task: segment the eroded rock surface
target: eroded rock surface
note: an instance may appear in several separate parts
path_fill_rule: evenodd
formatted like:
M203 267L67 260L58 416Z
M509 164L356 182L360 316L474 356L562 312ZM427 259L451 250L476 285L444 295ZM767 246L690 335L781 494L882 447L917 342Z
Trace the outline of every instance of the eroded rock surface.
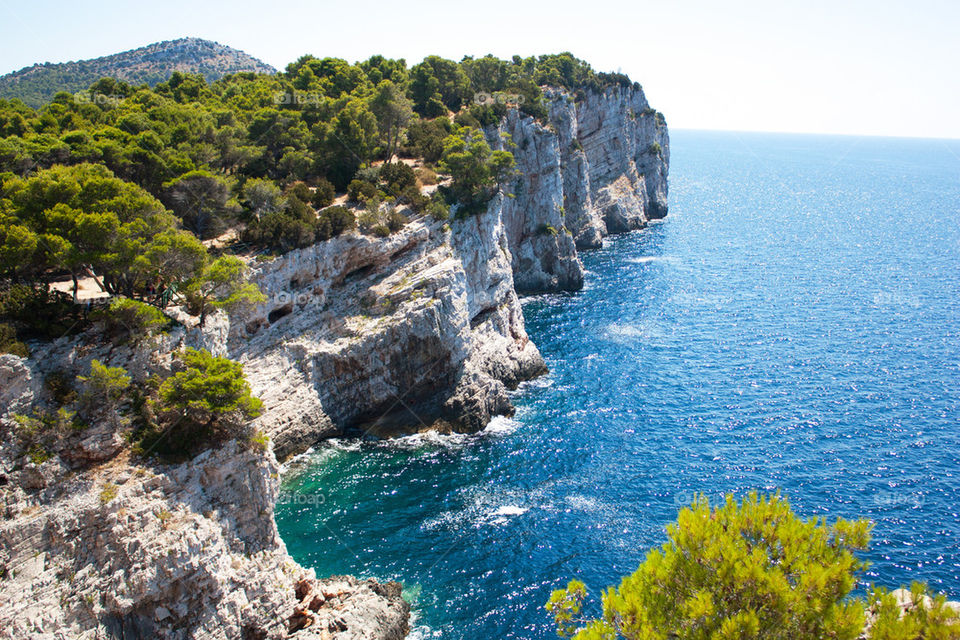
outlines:
M385 434L430 428L473 432L484 427L493 415L512 411L506 390L547 370L541 356L526 335L517 294L580 289L584 273L577 249L599 246L604 235L638 229L666 213L669 142L663 116L650 108L640 88L614 87L576 99L564 92L548 91L549 121L544 124L513 110L486 135L495 146L507 146L517 159L517 177L477 215L443 224L423 217L384 240L352 233L257 266L254 278L270 299L249 317L232 321L228 353L245 363L254 388L269 408L257 423L272 437L281 460L323 438L345 435Z
M575 100L564 92L548 92L549 122L541 124L512 110L490 138L498 146L509 133L519 174L482 214L444 223L421 217L385 239L351 233L265 262L251 262L252 274L268 301L242 318L213 314L202 328L182 311L171 311L181 326L146 345L114 345L68 338L34 347L31 359L0 355L0 630L14 639L166 638L392 640L406 636L409 613L398 584L342 577L320 580L291 560L272 519L279 483L278 461L332 436L386 435L425 429L477 431L494 415L512 412L507 390L546 371L545 363L525 332L518 293L576 290L584 283L578 249L599 246L605 234L636 229L666 213L666 178L669 144L663 117L651 110L639 88L613 88ZM201 347L239 361L265 409L253 426L271 437L266 452L232 441L180 465L147 465L124 448L122 423L110 420L64 436L46 459L28 455L16 442L13 415L50 401L42 381L51 373L86 374L93 359L125 368L137 382L171 371L171 353L184 346Z

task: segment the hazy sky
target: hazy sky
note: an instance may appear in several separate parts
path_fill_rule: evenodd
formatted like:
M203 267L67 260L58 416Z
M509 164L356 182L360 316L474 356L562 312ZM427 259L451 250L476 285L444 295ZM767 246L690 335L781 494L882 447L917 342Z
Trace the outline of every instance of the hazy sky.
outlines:
M501 57L570 51L603 71L621 70L643 84L652 105L664 112L671 127L960 138L960 0L780 1L641 1L581 0L577 2L526 3L517 0L354 2L251 2L240 0L228 3L170 0L158 2L4 1L0 20L0 74L43 61L58 62L96 57L178 37L197 36L238 48L279 68L304 53L358 60L377 53L414 62L431 53L451 58L492 53Z

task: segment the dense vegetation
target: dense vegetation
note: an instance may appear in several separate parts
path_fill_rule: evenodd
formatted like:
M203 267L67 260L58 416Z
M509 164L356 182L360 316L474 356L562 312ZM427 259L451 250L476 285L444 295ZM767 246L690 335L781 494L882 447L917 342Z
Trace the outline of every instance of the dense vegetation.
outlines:
M209 281L219 272L207 242L234 228L234 245L217 242L215 253L266 249L284 253L352 230L384 236L402 227L410 214L445 218L454 204L462 215L481 209L494 192L510 183L514 164L509 140L491 138L480 127L495 124L511 104L537 117L546 116L540 85L560 86L579 92L630 83L624 76L599 74L569 54L505 60L487 57L456 62L432 56L409 69L404 61L376 56L354 65L335 58L302 57L278 74L236 73L209 84L203 76L177 73L152 88L103 77L82 93L58 92L50 103L34 110L17 100L0 100L0 295L9 298L14 284L32 288L35 300L24 302L24 289L17 290L17 309L64 303L63 296L46 290L51 278L72 278L75 299L80 278L92 276L102 291L162 307L176 301L204 316L210 296L232 297L240 285ZM1 343L9 350L23 352L19 337L30 331L11 313L2 313ZM251 302L256 296L247 290L242 297ZM345 191L348 202L334 200Z
M866 565L853 552L867 548L870 537L870 522L838 520L831 525L819 519L802 520L794 515L788 503L778 495L766 498L753 493L739 502L728 496L724 505L713 509L705 498L682 510L676 523L668 527L668 541L659 549L652 550L637 571L603 594L601 618L591 619L581 615L587 593L584 583L572 580L566 590L555 591L546 607L554 615L560 636L579 640L652 639L704 640L777 639L788 640L857 639L869 622L869 638L889 640L951 639L960 637L959 614L946 607L943 596L911 608L903 616L895 598L883 589L874 589L866 600L849 597ZM925 587L914 584L912 602L924 603Z
M500 60L490 56L456 62L432 56L415 66L377 56L353 65L341 59L304 56L279 73L222 73L225 68L201 69L204 75L176 71L160 80L156 66L138 66L138 55L169 70L181 68L178 51L209 45L190 41L84 63L28 70L16 75L20 94L33 99L57 88L50 101L35 109L21 101L0 99L0 352L28 356L29 342L87 331L86 339L145 349L174 324L162 309L178 303L202 324L213 309L233 311L263 302L261 291L246 281L247 259L265 252L285 252L354 231L383 237L404 227L411 215L446 219L453 209L460 217L480 210L499 189L508 188L514 174L513 144L490 129L512 107L538 118L547 117L541 85L564 87L577 94L630 83L624 76L599 74L569 54ZM110 420L142 453L189 454L217 439L237 435L245 421L261 411L236 363L189 349L177 357L175 371L165 380L134 381L125 371L96 362L80 378L65 372L48 381L49 405L19 418L17 436L38 461L79 437L87 426ZM80 283L90 277L110 300L92 309L79 303ZM53 281L72 282L67 291L51 288ZM117 77L89 78L97 68Z
M15 415L14 437L21 450L31 461L39 464L57 454L69 459L75 456L77 442L85 437L87 429L95 425L106 425L126 438L135 452L142 456L158 455L166 458L181 459L189 457L210 446L232 437L256 445L264 438L250 429L248 421L261 413L262 402L252 395L241 365L226 358L213 356L209 351L188 348L174 354L174 369L165 379L154 377L136 383L123 367L110 367L94 358L87 373L74 377L60 370L46 377L45 386L51 401L50 406L34 408L30 413Z
M0 98L18 98L31 107L38 107L50 101L56 93L62 91L72 92L84 91L100 78L111 77L135 84L153 85L167 80L173 70L203 75L208 81L212 82L227 74L245 71L264 73L276 72L272 67L240 51L210 41L194 38L185 38L157 43L144 47L100 58L56 64L48 63L34 65L0 77Z

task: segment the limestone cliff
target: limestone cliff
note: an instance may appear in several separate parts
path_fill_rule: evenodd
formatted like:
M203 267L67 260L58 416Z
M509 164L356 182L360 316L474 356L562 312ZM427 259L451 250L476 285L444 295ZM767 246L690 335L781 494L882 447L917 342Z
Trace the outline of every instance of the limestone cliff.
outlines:
M277 462L325 438L428 429L477 431L494 415L511 412L508 389L546 371L542 357L525 332L518 294L579 289L584 276L577 250L600 245L605 234L635 229L666 213L669 142L662 116L650 109L640 89L615 87L576 99L561 91L548 92L549 122L538 122L513 110L486 135L496 144L512 144L519 174L479 215L443 222L420 217L385 239L351 233L250 267L268 301L241 318L214 314L202 329L183 314L180 327L145 349L68 339L34 347L34 357L0 356L0 415L4 437L13 432L12 415L49 400L42 381L51 371L86 372L92 359L126 367L137 379L170 371L170 352L189 344L238 360L266 409L254 426L269 435L272 445L262 452L234 441L182 464L146 464L130 456L117 429L105 424L67 435L49 460L29 459L6 436L0 444L0 626L11 638L313 638L394 640L405 635L409 608L400 597L400 585L345 577L319 580L288 557L273 520L279 469Z
M492 415L511 411L506 390L546 370L536 347L527 338L517 295L581 288L584 276L577 248L597 247L606 234L642 228L648 220L666 215L669 140L663 117L649 107L641 89L614 87L577 101L565 92L548 92L550 120L544 124L511 109L499 127L486 132L496 145L510 144L517 162L517 178L490 202L485 213L446 224L422 218L384 240L354 234L291 253L255 268L254 278L270 300L250 316L232 324L229 355L245 363L254 389L270 408L258 422L271 436L281 459L327 437L431 428L474 431L483 427Z

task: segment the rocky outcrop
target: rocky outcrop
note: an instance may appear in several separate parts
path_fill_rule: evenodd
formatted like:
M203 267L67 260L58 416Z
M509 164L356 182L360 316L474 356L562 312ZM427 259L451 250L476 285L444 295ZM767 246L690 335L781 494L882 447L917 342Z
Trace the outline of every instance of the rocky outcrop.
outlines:
M579 101L564 91L547 91L549 118L545 124L511 110L498 128L487 130L491 142L514 153L519 177L508 189L510 197L499 206L513 260L515 288L522 293L580 289L583 283L583 271L576 249L597 248L608 233L619 233L644 227L650 219L662 218L667 212L667 175L669 159L669 139L663 116L651 108L640 88L615 86L598 93L586 92Z
M398 584L339 578L318 581L312 571L301 569L287 554L272 517L279 485L278 466L270 451L246 450L233 441L179 465L143 466L122 457L89 471L75 473L58 457L4 475L4 517L0 524L0 626L9 638L51 639L136 638L285 638L305 625L297 592L307 587L324 597L310 612L310 625L295 638L374 638L388 640L405 636L409 609L400 596Z
M407 429L479 430L496 414L510 412L507 389L546 370L536 347L527 339L511 275L510 256L502 223L494 214L448 224L427 219L415 220L398 233L382 239L351 233L285 256L260 267L253 276L270 301L234 327L229 354L243 363L254 391L270 409L258 420L258 427L270 435L280 458L301 451L321 438L342 435L381 435Z
M139 381L170 371L172 352L183 346L202 347L240 361L265 410L253 426L270 437L268 451L233 441L180 465L145 465L121 447L119 424L101 424L64 436L49 458L26 455L6 436L0 445L0 493L5 511L0 527L0 625L12 638L310 638L392 640L406 635L408 611L397 584L342 577L319 580L288 557L273 520L279 473L278 462L329 436L387 435L420 430L478 431L495 415L511 413L508 391L547 369L525 331L518 293L575 290L584 284L578 249L598 246L606 234L639 228L666 213L667 132L661 116L650 109L640 89L617 87L576 99L562 92L548 92L549 120L543 124L514 111L487 133L494 145L513 145L519 175L478 215L443 222L420 217L385 239L352 232L266 262L251 262L251 276L268 300L243 316L212 315L201 329L186 313L173 312L181 326L148 345L114 345L68 338L35 348L31 359L0 355L0 427L8 437L13 432L12 416L47 398L42 381L52 372L85 373L92 359L124 367Z
M566 92L547 92L550 120L544 124L513 109L487 136L495 146L509 147L517 161L517 178L489 203L486 213L446 223L420 218L387 239L349 234L254 267L253 278L270 299L249 317L233 321L229 355L245 363L254 388L270 408L259 420L260 427L272 436L281 459L323 438L345 435L384 434L423 429L474 431L484 427L492 415L511 412L507 390L545 370L544 363L525 331L517 293L580 289L584 278L577 247L597 247L606 234L637 229L666 212L669 141L663 117L650 108L640 88L612 87L600 93L587 93L579 102Z

